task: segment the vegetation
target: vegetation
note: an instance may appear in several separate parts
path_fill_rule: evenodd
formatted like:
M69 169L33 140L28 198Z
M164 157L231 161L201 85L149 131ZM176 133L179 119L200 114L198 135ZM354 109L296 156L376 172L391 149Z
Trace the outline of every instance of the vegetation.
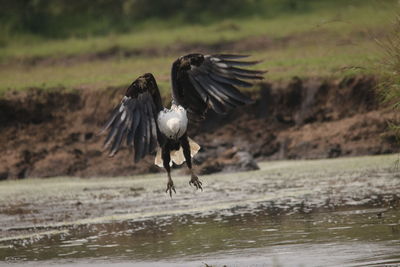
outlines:
M156 75L163 90L168 88L169 71L172 60L182 53L176 46L204 45L201 51L216 51L213 45L219 44L218 52L223 51L226 43L243 43L239 52L251 53L255 57L265 59L258 68L270 70L266 79L273 80L287 79L294 76L307 77L313 76L330 77L372 72L371 66L378 58L374 36L385 31L396 11L397 1L354 0L350 1L284 0L232 0L218 1L214 0L164 1L125 0L79 1L55 0L50 2L39 0L0 1L5 8L0 10L0 91L32 87L103 88L113 85L124 85L144 72L151 71ZM95 57L113 50L122 52L106 58ZM126 58L125 51L133 55Z
M74 1L62 0L49 1L45 0L1 0L0 16L3 33L11 35L15 33L36 35L48 38L62 38L75 36L82 37L108 34L112 32L116 33L136 31L149 21L154 21L158 20L163 22L167 20L169 25L192 24L209 24L218 21L223 17L224 19L233 18L240 18L252 16L261 16L265 18L270 18L278 15L312 11L322 7L329 8L346 3L357 5L365 1L359 0L336 0L334 4L330 1L306 0L188 0L184 1L176 0L167 1L163 0L99 0L95 1L89 0Z
M382 100L386 103L390 105L395 109L400 110L400 17L398 17L393 25L392 30L383 38L377 41L381 47L384 54L383 59L380 66L381 74L380 85L380 89L382 96ZM400 140L400 125L390 123L391 127L397 134L398 139Z

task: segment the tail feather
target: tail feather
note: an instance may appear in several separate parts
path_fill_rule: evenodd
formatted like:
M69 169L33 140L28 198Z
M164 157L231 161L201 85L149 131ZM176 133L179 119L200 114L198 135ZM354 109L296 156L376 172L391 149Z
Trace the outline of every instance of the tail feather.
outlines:
M170 152L171 160L169 164L170 164L171 167L173 161L176 165L180 165L185 162L185 158L184 156L182 147L180 147L179 150L175 150ZM191 157L193 157L197 154L200 149L200 147L195 141L188 137L191 154ZM161 154L161 148L158 148L157 153L155 159L155 165L159 167L163 167L163 162Z

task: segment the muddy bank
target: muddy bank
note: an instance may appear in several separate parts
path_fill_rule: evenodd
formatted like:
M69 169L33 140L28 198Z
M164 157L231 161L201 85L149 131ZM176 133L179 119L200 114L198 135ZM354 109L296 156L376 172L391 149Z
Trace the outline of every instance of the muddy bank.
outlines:
M258 90L251 94L255 104L232 112L225 116L218 116L210 112L207 120L201 125L193 126L190 134L202 147L202 151L195 160L200 173L226 172L257 168L254 160L279 159L329 158L334 157L390 153L399 151L394 135L386 131L388 121L400 121L399 115L378 105L378 97L374 91L375 81L373 77L357 77L340 80L324 81L316 79L304 80L295 77L291 82L275 84L263 83L258 85ZM66 175L87 177L94 176L114 176L156 172L161 170L152 164L154 157L149 157L139 164L133 165L132 154L125 147L111 160L102 150L103 137L97 134L113 106L120 101L125 88L109 88L97 91L74 91L61 89L49 90L32 89L22 92L8 92L0 101L0 148L2 152L0 156L0 179L9 179L31 177L49 177Z
M75 229L90 225L109 224L111 228L114 222L144 222L143 226L133 226L128 229L137 229L152 228L156 222L161 223L174 217L181 223L186 221L185 217L200 218L211 215L226 216L251 214L263 212L262 220L266 222L275 221L280 215L297 214L315 214L328 211L337 211L343 208L379 208L382 214L394 209L397 213L400 206L400 181L398 173L394 168L398 155L375 156L320 160L298 161L278 161L262 162L258 171L202 176L204 191L197 191L188 185L189 176L179 176L174 172L173 177L177 192L171 199L165 192L166 180L165 174L153 174L140 176L84 179L64 177L49 179L32 179L5 181L0 188L0 262L4 241L22 239L34 234L52 235L51 231ZM264 219L268 215L272 219ZM37 242L34 237L31 242Z

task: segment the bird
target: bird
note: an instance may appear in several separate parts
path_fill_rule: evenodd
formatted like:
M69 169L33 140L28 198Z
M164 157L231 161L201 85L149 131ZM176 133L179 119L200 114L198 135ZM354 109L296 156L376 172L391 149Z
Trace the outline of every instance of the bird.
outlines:
M242 60L250 55L224 54L218 54L208 55L200 53L192 53L180 57L173 62L171 70L172 99L170 108L165 107L162 102L161 95L155 77L150 73L146 73L138 77L127 89L121 101L112 111L101 132L108 132L103 145L108 152L109 156L114 156L118 151L123 143L132 149L135 164L147 155L156 153L155 164L165 169L167 173L167 187L165 191L172 197L172 190L176 195L176 190L171 175L172 162L179 165L185 162L190 172L189 184L197 189L203 190L202 183L192 168L192 157L196 155L201 147L187 135L188 125L197 124L205 119L207 111L211 109L218 114L224 114L237 107L250 104L255 102L240 91L237 87L253 87L255 80L263 80L263 75L266 71L249 69L245 67L253 66L261 61Z

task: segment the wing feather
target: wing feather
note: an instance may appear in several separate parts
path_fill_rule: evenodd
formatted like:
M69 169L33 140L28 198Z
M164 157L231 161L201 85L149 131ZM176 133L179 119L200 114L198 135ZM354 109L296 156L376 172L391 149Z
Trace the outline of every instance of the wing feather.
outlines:
M135 133L140 122L140 114L139 109L135 109L132 114L132 124L131 124L129 132L127 138L127 145L130 146L134 147L134 143L133 142L135 134Z
M111 127L111 129L108 134L106 139L105 140L104 146L106 147L110 145L113 139L117 133L120 127L121 122L120 118L121 114L118 110L118 113L114 120L113 121L110 127Z
M243 96L239 91L239 94L237 94L237 89L234 87L228 84L222 84L218 83L211 79L207 79L211 87L212 86L213 90L217 92L225 101L227 101L233 105L232 109L233 108L237 106L239 106L252 103L253 100L250 100L246 97L243 98ZM248 102L246 101L252 101Z
M252 87L253 85L253 84L241 80L236 78L237 77L232 78L226 77L222 75L218 75L213 73L210 73L209 76L214 80L217 82L223 83L230 84L237 86L244 87Z
M230 100L229 96L225 94L224 93L221 89L217 83L216 83L211 79L207 76L202 76L203 83L203 86L207 88L209 93L224 106L226 106L231 109L236 107L236 105L231 101ZM224 110L224 114L226 111L227 110Z
M202 88L207 91L209 98L209 103L212 108L218 113L220 114L224 114L226 113L226 109L224 108L223 101L220 97L218 97L208 83L204 76L197 76L193 78L199 83Z
M235 74L253 75L262 75L266 73L268 71L252 70L245 69L234 67L230 67L228 70Z
M121 123L120 127L118 129L117 134L116 134L114 139L113 144L110 150L110 156L116 155L115 154L118 150L120 146L122 139L125 135L128 129L125 125L125 123Z
M245 68L259 63L259 61L241 61L249 55L221 54L212 55L190 54L179 58L173 63L171 72L173 95L174 101L188 110L190 114L194 115L192 120L204 118L204 115L209 108L213 109L215 112L223 114L228 110L254 102L237 88L239 87L250 87L254 85L254 81L263 79L263 75L266 71L250 70Z
M135 159L134 157L135 162L137 162L142 158L144 154L145 138L145 127L146 121L144 115L143 117L142 107L140 107L140 115L142 119L141 120L138 126L138 128L135 134L134 144L135 150Z
M189 79L200 96L204 102L208 102L209 95L208 97L206 90L201 87L195 79L191 76L189 76Z
M120 105L119 104L116 108L115 107L111 113L112 114L108 120L103 127L102 126L101 132L103 132L110 127L115 120L116 118L119 114L118 110L120 109Z
M238 104L238 105L242 105L254 103L252 102L254 101L244 95L235 87L229 84L221 84L211 81L219 90L228 96L232 99L237 101L242 104Z
M235 77L236 77L240 79L248 79L259 80L263 80L263 76L257 75L253 75L245 74L235 73Z
M219 59L228 59L226 60L233 59L239 59L249 57L249 55L245 55L231 54L217 54L212 56Z
M143 112L145 119L145 126L144 131L145 129L144 142L144 155L146 155L149 153L150 141L150 133L151 133L150 129L151 119L148 112L147 111L147 103L144 103L143 106Z
M240 61L226 60L222 60L217 63L215 63L219 66L224 66L226 65L227 67L238 66L252 66L261 63L260 61Z
M154 151L156 149L157 145L157 127L155 118L156 114L155 115L153 111L153 107L149 102L147 105L147 109L149 114L150 122L150 151Z
M124 97L119 105L113 110L109 119L103 127L102 132L109 131L104 143L104 147L109 149L109 155L114 156L119 150L124 140L126 140L126 145L134 150L134 159L136 163L145 156L155 151L159 138L158 134L157 117L159 111L163 109L161 101L161 97L154 77L150 74L145 74L136 79L128 88Z

